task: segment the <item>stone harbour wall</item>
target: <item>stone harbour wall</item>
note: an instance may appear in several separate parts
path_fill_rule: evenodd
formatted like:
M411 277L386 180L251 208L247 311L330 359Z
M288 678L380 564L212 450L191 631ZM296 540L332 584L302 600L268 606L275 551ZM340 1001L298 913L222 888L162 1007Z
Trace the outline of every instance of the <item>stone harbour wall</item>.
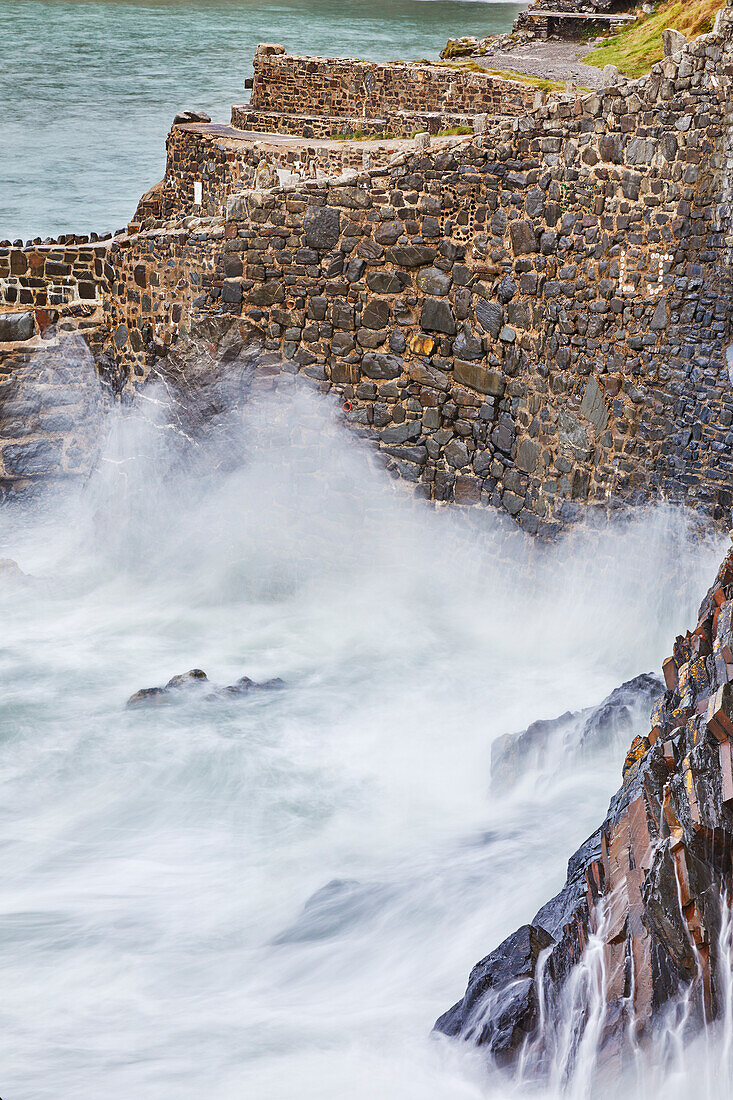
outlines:
M117 385L134 385L194 323L212 313L243 321L263 350L263 370L301 372L338 397L348 424L374 441L392 472L434 500L500 505L527 530L550 534L588 509L659 497L683 499L728 523L733 495L733 401L726 357L730 334L731 186L731 12L719 16L716 30L655 66L648 77L591 94L558 96L516 117L491 117L483 134L408 146L352 177L298 178L273 186L273 153L267 141L242 153L241 167L231 171L229 139L200 127L175 127L171 136L169 194L178 211L172 218L68 254L55 248L5 249L7 313L32 312L35 328L41 303L65 292L60 277L94 289L89 323ZM226 198L226 214L199 218L187 190L205 169L216 192L215 212L238 179L246 185ZM364 148L355 141L342 152L358 162ZM280 139L287 166L291 141Z
M356 118L384 117L402 111L411 116L416 111L469 115L522 113L532 105L535 90L530 85L482 73L466 72L438 64L399 63L383 64L352 59L328 59L288 55L281 45L260 45L254 59L254 76L250 107L259 112L272 111L293 115Z
M247 140L237 127L212 124L174 125L167 139L167 163L158 217L169 219L192 211L210 217L224 213L229 195L245 187L267 187L301 178L339 175L347 171L361 171L367 165L386 161L397 147L370 142L358 143L334 142L309 145L300 141L288 144L273 135L265 140ZM195 182L201 183L201 204L195 203ZM143 207L134 221L145 222L145 212Z
M436 135L448 129L463 128L464 132L472 131L476 123L476 114L447 111L389 111L381 115L357 116L347 116L297 115L271 110L264 111L256 110L246 104L232 106L232 124L246 130L255 131L269 131L310 139L326 139L345 136L371 135L392 138L410 138L419 133L425 132Z
M210 306L247 318L264 336L267 353L340 393L350 422L376 439L390 466L434 499L502 504L529 531L549 531L580 514L583 504L644 500L655 495L687 500L728 521L732 496L733 397L724 355L729 332L728 284L730 233L728 146L732 123L725 102L731 74L729 13L723 15L718 30L656 66L649 77L596 94L554 100L517 120L494 120L489 132L445 151L417 153L344 184L323 182L232 198Z

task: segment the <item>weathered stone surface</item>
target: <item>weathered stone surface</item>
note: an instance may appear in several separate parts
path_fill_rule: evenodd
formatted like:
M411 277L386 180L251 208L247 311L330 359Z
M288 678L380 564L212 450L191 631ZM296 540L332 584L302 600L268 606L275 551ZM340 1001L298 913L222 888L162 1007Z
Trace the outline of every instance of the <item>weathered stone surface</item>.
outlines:
M457 359L454 362L454 377L455 381L472 388L482 393L497 397L503 393L505 388L505 380L501 372L483 366L477 363L464 361Z
M35 328L33 314L29 312L19 312L17 313L0 313L0 342L25 341L31 339L35 334Z
M218 687L210 682L205 672L200 669L192 669L185 673L172 677L165 686L141 689L134 693L127 701L127 707L133 709L151 706L171 705L192 698L200 698L208 702L221 698L238 697L245 696L252 692L278 690L286 685L280 678L257 683L244 675L233 684L225 687Z
M609 417L609 411L605 401L604 396L595 376L591 376L586 386L585 392L580 407L580 412L592 425L598 436L606 429Z
M5 446L2 451L3 462L6 470L10 475L22 478L54 475L60 471L62 463L62 447L60 442L47 439L43 439Z
M518 1051L537 1023L539 1005L534 978L540 952L552 944L552 937L541 927L524 925L472 969L464 997L436 1021L435 1030L452 1037L459 1036L485 1048L501 1064L510 1060Z
M428 331L440 332L450 335L456 334L456 325L454 313L448 301L441 299L427 298L424 303L421 315L421 322L422 328Z
M341 215L338 209L326 206L322 207L309 208L304 217L303 222L306 243L310 248L329 250L335 247L340 235L340 225Z
M563 998L575 966L582 961L591 935L602 941L604 979L600 994L606 1002L603 1033L598 1039L606 1057L623 1050L632 1030L634 1046L653 1037L653 1028L671 998L681 993L687 1000L688 1028L724 1013L730 959L719 930L733 884L733 687L728 678L733 656L733 549L728 555L701 606L696 627L676 639L671 657L663 663L667 691L654 702L650 717L633 740L622 769L623 784L612 800L604 822L570 859L565 887L516 933L520 947L510 949L511 937L472 971L465 999L438 1020L437 1029L492 1047L494 1036L507 1034L507 1005L521 992L518 1011L508 1014L515 1033L495 1047L499 1060L512 1062L522 1048L526 1071L541 1073L553 1056L556 1031L539 1027L537 949L531 947L531 933L540 928L547 936L536 941L547 950L541 979L547 1021L568 1010ZM511 747L523 759L548 737L547 725L528 729ZM576 1048L586 1025L588 1004L576 1001L569 1042ZM602 707L598 720L603 728L614 708L611 696Z

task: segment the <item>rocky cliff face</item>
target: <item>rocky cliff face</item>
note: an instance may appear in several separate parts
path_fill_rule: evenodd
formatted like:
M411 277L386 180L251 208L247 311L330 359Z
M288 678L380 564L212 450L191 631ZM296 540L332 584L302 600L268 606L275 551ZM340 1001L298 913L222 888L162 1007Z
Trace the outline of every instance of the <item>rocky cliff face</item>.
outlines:
M635 737L624 762L622 787L613 798L603 824L570 859L566 884L558 895L472 970L464 997L436 1022L436 1030L484 1046L500 1064L529 1063L538 1069L561 1056L569 1070L589 1030L596 1051L608 1058L651 1036L666 1007L679 995L686 1023L701 1025L721 1014L724 976L731 968L721 931L729 922L733 836L733 553L729 552L702 604L695 630L677 638L672 655L662 665L667 691L654 703L648 734Z

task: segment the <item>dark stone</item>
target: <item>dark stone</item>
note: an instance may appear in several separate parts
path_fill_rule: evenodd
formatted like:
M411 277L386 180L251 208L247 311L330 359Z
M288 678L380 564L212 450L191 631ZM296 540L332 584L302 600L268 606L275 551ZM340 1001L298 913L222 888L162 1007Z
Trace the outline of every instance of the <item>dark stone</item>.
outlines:
M436 249L425 246L396 246L388 249L387 256L389 261L399 266L408 267L418 267L431 264L437 255Z
M421 316L421 327L426 331L441 332L448 335L456 334L456 321L452 310L448 301L441 299L429 298L424 301Z
M384 328L389 323L390 313L389 304L379 299L372 299L366 306L362 314L362 325L367 328L376 330Z
M514 220L509 223L509 229L512 246L515 255L533 253L537 251L537 240L533 224L530 220Z
M486 1048L499 1062L503 1062L519 1049L536 1024L538 1008L534 979L539 954L553 943L552 937L541 927L524 925L472 969L463 999L437 1020L434 1029L450 1036L459 1036Z
M497 302L484 300L478 300L476 307L476 317L479 324L496 340L503 325L504 315L502 307Z
M33 477L53 475L59 472L62 460L62 445L59 441L42 439L20 444L10 444L3 448L3 462L8 475L16 477Z
M35 334L34 315L30 312L0 314L0 342L23 341L30 340Z
M450 275L436 268L430 267L419 272L417 276L417 285L424 293L434 295L442 296L448 293L452 281Z
M272 939L272 943L278 945L292 943L315 942L339 935L378 916L394 895L393 889L380 883L361 883L355 880L336 880L328 883L316 892L306 901L301 914L291 926Z
M371 379L385 380L397 378L403 372L403 362L401 358L388 354L370 353L365 355L362 364L362 373Z
M340 211L332 207L312 207L307 210L303 220L306 244L311 248L321 251L328 251L334 248L340 236Z
M405 273L400 271L390 272L377 271L370 273L367 277L367 285L369 289L375 293L382 294L395 294L402 293L407 285L410 283L410 277Z

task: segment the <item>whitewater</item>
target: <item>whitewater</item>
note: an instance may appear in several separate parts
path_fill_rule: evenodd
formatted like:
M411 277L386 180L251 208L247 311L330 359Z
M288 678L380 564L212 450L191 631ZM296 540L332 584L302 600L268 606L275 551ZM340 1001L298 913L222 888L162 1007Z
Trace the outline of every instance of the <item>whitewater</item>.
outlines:
M568 764L560 754L504 793L490 784L491 743L500 735L597 702L625 679L658 668L675 635L690 625L727 541L683 511L661 506L586 527L543 547L492 510L433 508L392 480L369 448L345 428L340 406L295 381L245 403L192 442L168 424L165 393L110 412L100 428L101 452L88 480L0 510L0 555L16 560L25 575L0 578L0 837L2 841L0 1091L6 1100L99 1097L190 1098L456 1100L514 1095L618 1095L619 1084L597 1076L595 1048L575 1076L550 1075L548 1086L501 1075L471 1046L430 1035L434 1019L462 995L469 969L561 887L568 857L598 824L619 781L627 740ZM623 1091L643 1098L729 1095L732 1010L716 1031L676 1046L671 1023L666 1048L640 1051ZM192 700L168 707L126 710L128 696L196 666L218 683L282 676L287 688L242 699Z

